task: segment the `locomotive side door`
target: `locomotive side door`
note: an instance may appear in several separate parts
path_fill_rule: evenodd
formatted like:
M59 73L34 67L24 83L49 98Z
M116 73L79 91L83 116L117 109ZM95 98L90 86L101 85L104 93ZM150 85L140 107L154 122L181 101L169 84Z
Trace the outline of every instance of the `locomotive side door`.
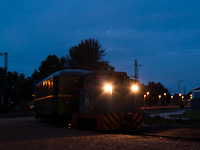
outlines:
M80 108L80 112L84 112L84 113L88 112L86 113L90 112L91 104L91 78L90 74L83 76L82 84L82 88L80 94L81 92L80 97L80 102L79 104Z

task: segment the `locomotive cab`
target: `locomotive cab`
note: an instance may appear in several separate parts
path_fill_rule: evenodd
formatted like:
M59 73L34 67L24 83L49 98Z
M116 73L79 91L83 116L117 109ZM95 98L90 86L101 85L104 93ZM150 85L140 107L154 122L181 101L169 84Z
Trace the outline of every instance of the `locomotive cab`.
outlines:
M132 92L130 88L131 83L125 72L114 72L98 71L94 71L93 73L85 75L83 78L83 86L80 97L80 112L83 113L120 113L125 112L127 113L134 112L138 111L137 93Z

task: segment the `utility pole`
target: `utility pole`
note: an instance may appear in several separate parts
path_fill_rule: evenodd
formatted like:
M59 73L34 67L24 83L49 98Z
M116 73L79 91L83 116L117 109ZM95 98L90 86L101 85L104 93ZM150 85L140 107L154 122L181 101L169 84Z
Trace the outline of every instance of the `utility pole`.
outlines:
M137 82L139 77L138 76L138 64L136 59L135 62L135 76L134 77L136 82Z
M8 54L9 53L5 52L5 61L4 63L5 67L4 65L5 71L5 75L7 75L8 63Z
M5 78L5 104L6 112L9 105L8 102L8 97L7 84L7 77L8 63L8 54L9 53L5 52L5 58L4 62L5 60L4 64L5 66L4 67L5 73L4 71L5 75L4 74Z
M184 87L184 97L185 95L185 85Z

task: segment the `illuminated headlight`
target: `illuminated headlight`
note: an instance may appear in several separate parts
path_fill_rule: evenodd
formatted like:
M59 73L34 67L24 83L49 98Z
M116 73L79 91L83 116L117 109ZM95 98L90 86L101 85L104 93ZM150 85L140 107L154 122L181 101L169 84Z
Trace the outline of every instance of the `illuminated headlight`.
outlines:
M131 88L132 91L134 92L138 91L138 86L137 85L133 85Z
M104 89L107 93L108 92L112 94L112 86L108 84L106 85L105 85Z

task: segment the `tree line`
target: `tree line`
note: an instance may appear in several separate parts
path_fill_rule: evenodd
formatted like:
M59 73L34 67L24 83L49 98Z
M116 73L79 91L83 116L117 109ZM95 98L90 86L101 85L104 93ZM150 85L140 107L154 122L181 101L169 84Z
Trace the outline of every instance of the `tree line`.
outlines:
M8 72L7 75L6 94L9 99L11 103L11 108L19 104L21 108L25 108L28 107L30 101L33 101L34 88L35 84L44 79L53 73L60 70L67 69L73 69L96 70L103 70L101 71L109 70L114 71L114 67L110 65L108 61L104 60L103 57L107 54L105 53L106 49L102 47L102 46L97 39L95 39L89 38L91 39L82 40L79 44L74 46L70 48L68 54L65 55L60 58L55 55L49 55L45 60L41 62L41 64L38 69L35 69L34 72L31 77L25 78L25 74L19 74L16 72ZM0 67L0 89L5 89L4 78L4 69Z
M102 58L106 55L105 51L106 49L102 47L102 46L97 39L93 39L88 39L83 41L82 39L81 43L70 48L68 54L59 58L55 55L50 55L45 59L47 60L42 61L40 66L36 71L36 68L32 76L34 83L37 83L51 74L57 71L64 69L75 69L94 70L109 70L114 71L114 67L109 64L110 63Z
M8 72L7 77L7 94L10 98L11 104L11 108L19 104L22 109L28 107L30 101L33 101L34 88L35 84L39 82L47 77L53 73L60 70L67 69L79 69L90 70L113 71L116 69L110 65L108 61L104 60L105 54L106 49L102 47L102 46L97 39L93 39L89 38L91 39L82 40L79 44L74 46L70 48L68 54L60 58L55 55L49 55L45 60L41 62L41 64L38 69L35 69L31 77L25 78L25 74L19 74L16 72ZM150 92L148 99L149 99L149 105L156 105L158 102L158 94L168 93L166 99L168 105L170 102L170 96L169 92L160 82L156 83L150 81L147 85L142 84L140 87L140 95L143 96L147 91ZM4 69L0 67L0 89L4 89L4 79L3 77L4 73ZM162 97L162 101L164 101L164 97Z

